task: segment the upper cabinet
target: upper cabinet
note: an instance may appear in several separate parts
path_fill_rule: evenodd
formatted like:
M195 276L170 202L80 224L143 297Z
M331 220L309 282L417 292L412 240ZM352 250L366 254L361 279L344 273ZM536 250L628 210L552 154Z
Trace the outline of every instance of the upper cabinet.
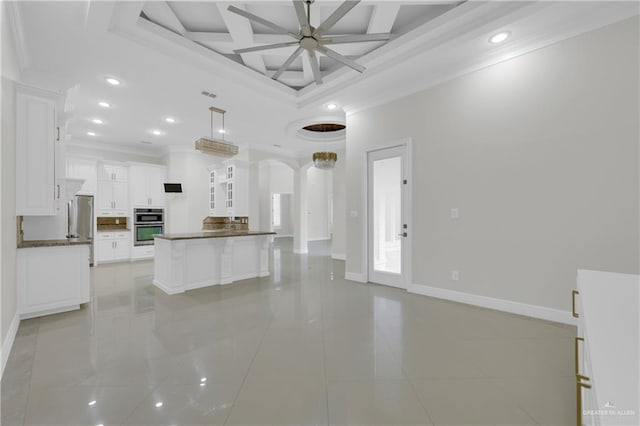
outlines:
M135 207L164 207L165 203L164 184L166 180L166 167L161 165L139 164L131 164L129 171L129 183L132 205Z
M60 140L60 128L57 122L56 109L56 104L58 100L55 95L30 88L18 86L16 96L16 214L25 216L34 215L56 215L58 205L57 201L60 196L56 173L56 145Z
M249 169L247 164L242 161L235 160L232 162L228 162L222 167L215 170L213 180L210 174L210 214L218 216L248 216L249 204ZM219 190L214 187L217 185Z
M107 163L102 163L99 168L98 175L98 180L103 181L108 181L127 182L129 173L127 166Z
M98 166L98 189L97 194L98 216L130 216L129 205L129 188L127 180L129 174L128 166L119 164L101 162Z

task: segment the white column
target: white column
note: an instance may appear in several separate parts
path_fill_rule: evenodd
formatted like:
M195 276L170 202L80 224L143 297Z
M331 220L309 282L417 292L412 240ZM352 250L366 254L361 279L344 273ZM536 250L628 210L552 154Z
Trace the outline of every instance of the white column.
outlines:
M294 171L294 204L295 208L294 221L294 230L293 249L294 253L303 254L308 252L308 200L307 175L308 165Z

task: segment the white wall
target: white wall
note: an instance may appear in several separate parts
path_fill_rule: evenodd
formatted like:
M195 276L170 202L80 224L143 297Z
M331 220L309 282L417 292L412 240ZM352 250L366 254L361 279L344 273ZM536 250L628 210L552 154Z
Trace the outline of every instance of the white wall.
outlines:
M169 181L182 184L183 192L166 198L166 232L171 233L198 232L202 231L202 222L209 214L209 166L214 163L213 157L196 151L181 151L177 152L170 152L167 157L168 175Z
M2 77L0 89L1 93L0 115L1 119L0 140L0 171L1 175L0 190L1 201L0 207L0 344L3 350L1 357L2 361L7 360L8 353L4 352L10 348L9 341L13 336L8 336L11 323L15 316L17 311L16 262L16 226L15 203L15 143L16 135L15 122L16 110L14 81L20 81L20 72L12 35L10 31L6 14L6 4L0 4L1 68Z
M329 231L329 192L332 187L332 171L310 167L307 173L308 213L308 240L310 241L330 238Z
M333 222L331 252L334 258L344 260L346 251L346 202L345 179L345 168L346 160L344 151L337 151L338 159L333 170L332 181L333 213Z
M364 152L380 145L406 137L413 138L413 282L463 292L568 311L577 268L639 273L639 195L638 18L634 18L533 52L456 79L405 98L372 109L347 115L347 211L359 211L358 218L347 218L347 273L364 274ZM460 220L452 221L448 216L452 206L460 208ZM450 270L460 270L460 281L450 281Z

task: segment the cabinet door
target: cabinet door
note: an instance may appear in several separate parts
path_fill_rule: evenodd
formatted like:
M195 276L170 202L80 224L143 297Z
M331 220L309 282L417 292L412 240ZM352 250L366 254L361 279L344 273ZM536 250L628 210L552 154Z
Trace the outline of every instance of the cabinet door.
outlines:
M131 199L134 206L149 206L149 199L147 187L147 181L146 168L139 166L131 166L130 173L129 186L131 193Z
M124 166L113 166L112 169L113 175L113 179L114 181L123 182L127 182L128 180L128 167Z
M100 216L107 215L111 215L114 209L113 190L112 182L106 181L99 181L98 184L98 215Z
M98 167L98 180L101 181L110 181L114 179L113 168L111 165L101 164Z
M16 164L20 165L16 169L16 215L56 215L55 192L56 179L55 172L55 155L56 131L55 104L52 100L18 92L16 100Z
M114 259L114 254L115 240L111 239L97 239L96 242L96 260L99 262L109 261Z
M126 259L130 258L131 254L131 244L129 238L119 238L114 240L114 259Z
M114 211L116 209L116 215L121 216L127 216L129 208L128 203L128 184L125 182L113 182L111 183L113 190Z
M150 167L147 181L148 187L148 195L151 206L160 207L164 206L165 202L164 183L166 179L166 171L164 167Z

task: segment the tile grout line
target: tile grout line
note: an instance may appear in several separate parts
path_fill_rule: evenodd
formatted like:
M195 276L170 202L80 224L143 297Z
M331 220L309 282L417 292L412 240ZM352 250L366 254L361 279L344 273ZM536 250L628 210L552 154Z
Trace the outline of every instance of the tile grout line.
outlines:
M320 310L320 316L322 335L323 358L324 374L324 380L326 404L326 413L327 425L331 424L330 423L329 400L328 388L327 365L327 357L325 337L325 326L324 317L325 319L324 310L324 301L321 297Z
M267 333L271 326L273 322L273 314L269 320L269 324L265 329L263 336L262 336L258 345L245 374L241 383L236 393L232 402L231 407L227 415L224 420L223 425L226 425L229 418L235 406L238 397L243 388L252 366L259 352Z

